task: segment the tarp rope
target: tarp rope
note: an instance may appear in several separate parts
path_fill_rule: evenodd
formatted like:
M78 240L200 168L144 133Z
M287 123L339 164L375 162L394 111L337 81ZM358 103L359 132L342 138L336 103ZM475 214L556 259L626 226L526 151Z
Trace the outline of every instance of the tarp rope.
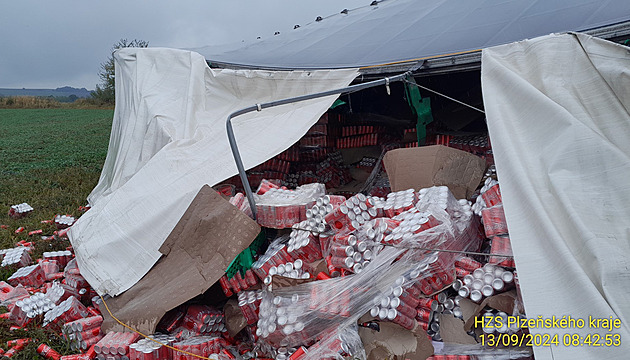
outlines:
M485 111L463 102L436 91L420 85L414 82L411 82L405 79L403 79L404 82L418 87L425 90L436 94L450 100L465 106L484 114L485 114Z
M146 335L141 332L136 330L128 325L124 323L114 316L110 310L103 296L99 295L100 298L103 303L108 314L119 324L133 332L137 333L143 337L161 345L172 350L192 356L196 358L207 360L212 360L210 358L195 354L170 346L152 338L150 336Z

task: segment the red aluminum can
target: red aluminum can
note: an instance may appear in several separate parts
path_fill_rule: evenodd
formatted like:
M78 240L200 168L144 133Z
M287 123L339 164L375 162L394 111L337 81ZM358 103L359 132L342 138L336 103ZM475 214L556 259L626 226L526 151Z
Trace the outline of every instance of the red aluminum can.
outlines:
M421 306L422 308L431 309L431 307L432 303L436 300L429 298L419 298L418 306Z
M482 197L488 208L502 203L501 193L499 188L499 184L496 184L490 188L485 192L482 195Z
M399 313L397 317L391 322L393 322L401 326L406 329L411 330L415 327L416 320L412 318L410 318Z
M418 321L417 321L420 327L426 331L429 327L429 323L428 322Z
M7 343L7 347L10 348L15 347L19 347L21 346L22 348L26 346L32 339L30 338L23 338L21 339L17 339L8 341Z
M48 359L55 360L60 360L61 356L60 354L53 349L47 345L42 343L37 349L37 353L38 353Z
M431 315L431 311L427 309L422 308L418 308L420 309L417 309L417 313L416 318L418 321L427 323L430 321Z
M417 310L406 303L401 301L399 306L395 308L398 312L408 317L412 318L416 316L417 312Z
M469 257L464 256L455 261L455 266L464 270L471 272L478 268L481 268L483 265L479 262Z
M289 358L289 360L295 360L299 359L305 355L307 351L305 347L304 346L300 346Z
M247 284L251 287L256 285L257 284L257 280L256 277L251 269L248 269L245 273L245 280Z
M249 286L245 279L242 275L240 271L237 271L234 276L238 282L239 286L241 290L245 290L249 288Z

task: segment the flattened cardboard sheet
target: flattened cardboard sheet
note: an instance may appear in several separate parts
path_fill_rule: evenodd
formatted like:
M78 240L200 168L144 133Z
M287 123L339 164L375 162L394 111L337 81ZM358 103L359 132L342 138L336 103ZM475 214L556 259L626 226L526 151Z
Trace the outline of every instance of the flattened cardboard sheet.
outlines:
M485 161L479 157L463 151L440 145L400 149L392 150L386 153L383 160L389 179L392 191L399 191L411 188L417 190L428 187L444 185L448 187L458 199L465 198L470 198L479 184L485 171Z
M123 322L144 333L153 333L158 322L166 312L206 291L222 276L234 257L247 248L260 232L260 228L255 222L224 199L207 185L202 187L176 226L160 248L160 252L164 255L156 264L136 285L117 297L107 300L107 304L114 315ZM103 331L122 331L122 327L104 311Z

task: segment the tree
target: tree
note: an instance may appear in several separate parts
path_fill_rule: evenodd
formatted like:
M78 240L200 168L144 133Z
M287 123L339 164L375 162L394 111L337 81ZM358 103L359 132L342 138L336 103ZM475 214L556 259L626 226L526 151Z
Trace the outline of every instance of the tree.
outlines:
M96 90L92 94L92 98L106 104L114 104L115 100L115 73L114 52L119 49L131 47L144 48L148 47L149 43L147 41L135 39L130 42L126 39L122 39L112 46L111 53L106 62L100 64L100 69L98 74L101 81L100 85L96 85Z

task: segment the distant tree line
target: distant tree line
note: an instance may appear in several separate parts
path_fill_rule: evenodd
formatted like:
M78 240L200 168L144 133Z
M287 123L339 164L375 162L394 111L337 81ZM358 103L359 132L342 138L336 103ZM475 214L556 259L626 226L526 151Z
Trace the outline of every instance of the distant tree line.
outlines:
M100 64L100 69L98 73L101 83L96 86L96 90L92 92L91 99L94 102L98 105L115 104L115 63L113 54L118 49L131 47L144 48L148 47L149 43L148 41L140 40L136 39L129 41L126 39L122 39L112 46L111 53L106 62Z

